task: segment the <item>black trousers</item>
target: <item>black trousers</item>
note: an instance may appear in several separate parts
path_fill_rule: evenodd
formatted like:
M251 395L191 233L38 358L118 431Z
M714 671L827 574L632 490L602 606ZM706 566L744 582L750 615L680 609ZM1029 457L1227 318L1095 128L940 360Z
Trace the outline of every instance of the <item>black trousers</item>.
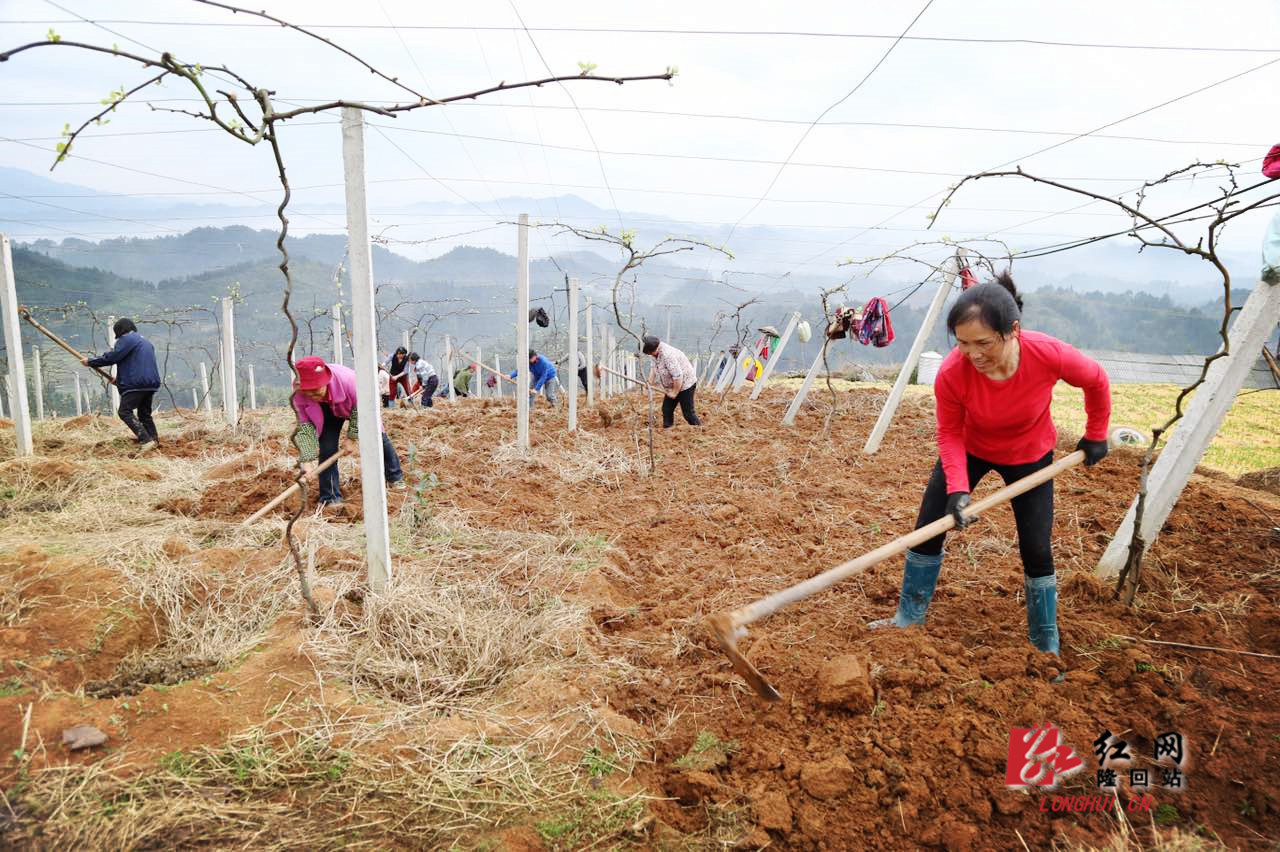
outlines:
M152 390L132 390L121 393L118 414L120 418L135 435L139 444L158 440L157 430L152 417L152 400L156 391Z
M696 384L682 391L674 398L664 395L662 403L663 428L670 428L674 422L674 413L677 403L686 422L695 426L701 425L694 406Z
M427 380L422 390L421 397L421 402L423 407L433 407L433 400L439 385L439 380L438 375L432 375Z
M584 391L588 389L587 367L583 367L578 370L577 373Z
M1044 577L1054 574L1051 540L1053 521L1053 483L1052 479L1011 500L1015 518L1021 559L1026 577ZM1000 465L966 453L969 482L971 490L987 472L995 470L1005 483L1009 484L1051 464L1054 452L1050 450L1045 456L1034 462L1015 465ZM928 482L918 516L917 529L943 517L946 511L947 488L940 458ZM938 555L942 549L945 533L911 549L924 555Z

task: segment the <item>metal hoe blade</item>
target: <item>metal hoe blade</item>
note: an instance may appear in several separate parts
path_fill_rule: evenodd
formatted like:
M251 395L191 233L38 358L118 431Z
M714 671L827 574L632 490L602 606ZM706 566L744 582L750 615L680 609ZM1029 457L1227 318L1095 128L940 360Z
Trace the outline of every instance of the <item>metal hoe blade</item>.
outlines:
M736 645L736 641L747 633L744 627L735 627L730 613L718 613L708 617L707 622L735 670L754 690L759 696L767 700L775 701L780 699L780 694L748 660L741 654Z

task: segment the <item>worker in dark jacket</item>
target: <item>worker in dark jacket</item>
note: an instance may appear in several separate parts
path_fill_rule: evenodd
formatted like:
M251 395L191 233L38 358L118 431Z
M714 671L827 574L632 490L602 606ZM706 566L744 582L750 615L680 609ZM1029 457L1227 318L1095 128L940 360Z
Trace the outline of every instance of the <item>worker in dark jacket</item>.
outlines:
M82 358L84 366L101 368L116 365L117 374L114 382L120 393L119 416L135 435L142 453L156 448L158 439L156 427L152 417L152 400L160 385L160 377L153 344L139 334L132 319L120 318L113 326L116 342L113 350L95 358Z

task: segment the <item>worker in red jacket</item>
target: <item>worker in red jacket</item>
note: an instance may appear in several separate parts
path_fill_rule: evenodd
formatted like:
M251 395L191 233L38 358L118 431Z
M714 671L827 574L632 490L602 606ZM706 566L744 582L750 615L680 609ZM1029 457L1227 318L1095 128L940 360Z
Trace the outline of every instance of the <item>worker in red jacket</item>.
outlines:
M1084 450L1086 467L1094 465L1107 454L1107 434L1111 403L1108 377L1100 365L1063 341L1020 327L1022 301L1008 271L995 280L963 291L947 317L947 328L958 344L945 358L935 378L938 460L924 492L917 523L917 529L951 513L960 529L976 519L962 516L973 486L989 471L995 470L1007 485L1051 464L1057 436L1050 414L1053 388L1060 379L1083 390L1088 423L1076 449ZM1023 566L1029 639L1038 650L1058 655L1057 588L1051 546L1053 519L1053 484L1050 480L1011 500ZM943 534L907 552L900 602L894 617L873 622L870 627L922 625L943 560Z

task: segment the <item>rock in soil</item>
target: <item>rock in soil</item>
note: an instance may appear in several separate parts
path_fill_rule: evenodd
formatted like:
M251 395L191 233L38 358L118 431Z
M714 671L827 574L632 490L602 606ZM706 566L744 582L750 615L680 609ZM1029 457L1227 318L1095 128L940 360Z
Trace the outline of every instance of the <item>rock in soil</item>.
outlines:
M818 763L807 763L801 768L800 783L805 792L817 799L830 799L842 795L852 787L855 775L853 766L842 751L828 760Z
M72 751L95 747L104 744L108 738L106 734L93 726L81 724L64 730L62 735L64 745Z
M818 702L826 706L841 707L860 713L869 711L874 706L874 694L865 660L856 654L850 654L833 658L824 664L818 675Z

